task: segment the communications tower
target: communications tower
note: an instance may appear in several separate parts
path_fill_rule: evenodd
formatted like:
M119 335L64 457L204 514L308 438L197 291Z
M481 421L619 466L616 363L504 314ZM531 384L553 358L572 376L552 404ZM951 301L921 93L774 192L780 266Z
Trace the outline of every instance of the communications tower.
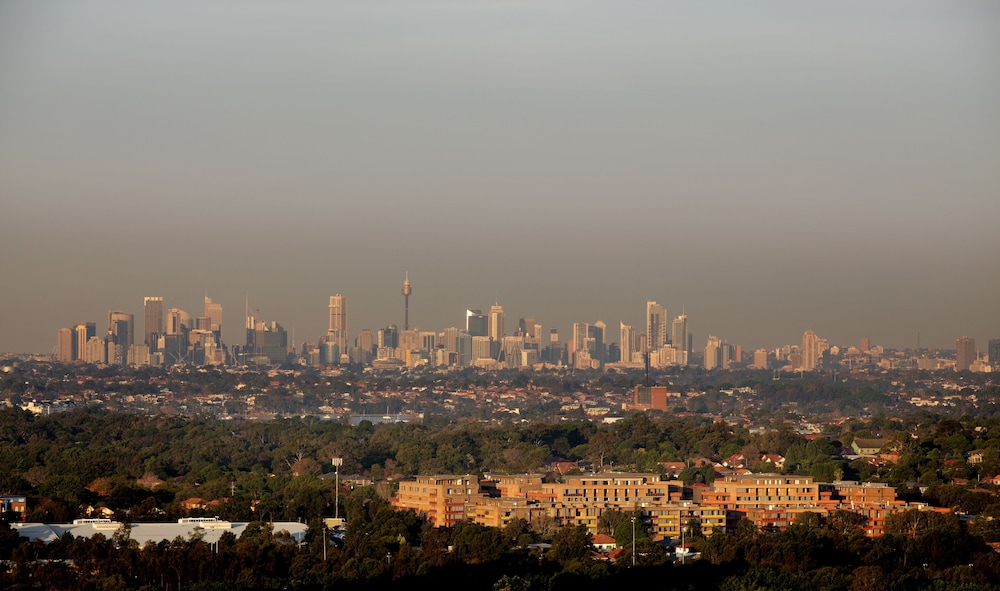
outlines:
M409 330L408 315L408 299L412 291L411 283L408 278L408 272L407 272L402 288L402 293L404 297L404 330Z

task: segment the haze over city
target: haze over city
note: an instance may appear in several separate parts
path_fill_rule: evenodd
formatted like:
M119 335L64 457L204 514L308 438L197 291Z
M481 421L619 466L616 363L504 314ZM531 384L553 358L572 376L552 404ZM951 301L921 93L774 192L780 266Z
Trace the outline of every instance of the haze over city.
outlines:
M410 325L427 331L462 325L466 309L502 304L510 322L527 315L566 338L574 322L643 325L646 299L657 300L672 318L684 310L699 349L711 333L748 349L797 343L808 328L835 344L855 344L864 336L884 346L954 348L956 337L1000 338L1000 273L995 242L1000 213L1000 6L991 2L698 3L652 2L221 3L10 2L0 11L0 351L49 353L59 327L95 320L103 333L109 309L123 309L141 317L143 296L163 296L167 305L198 314L206 294L225 308L224 337L229 344L241 343L244 301L303 340L314 340L327 329L327 299L338 292L349 298L350 332L403 323L402 280L411 278Z

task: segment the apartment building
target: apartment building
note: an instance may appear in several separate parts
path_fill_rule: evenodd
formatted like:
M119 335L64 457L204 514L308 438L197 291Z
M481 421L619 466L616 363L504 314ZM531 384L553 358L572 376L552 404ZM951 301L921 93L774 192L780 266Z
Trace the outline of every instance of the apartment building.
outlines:
M437 475L439 476L418 476L415 480L400 482L397 496L389 500L398 509L412 509L419 515L423 515L433 524L438 527L450 527L467 519L467 508L474 506L486 497L480 491L480 484L476 476Z
M487 526L504 527L514 519L534 520L540 517L552 518L559 526L584 526L595 535L601 515L610 510L638 514L654 540L680 537L682 529L692 520L697 520L706 534L714 529L731 531L740 519L749 519L760 529L773 531L786 529L802 513L809 512L827 516L838 510L852 511L864 517L863 530L870 536L882 535L886 515L915 507L896 499L893 487L880 483L836 482L831 484L817 483L807 476L768 474L730 475L716 481L712 486L698 485L686 487L678 480L666 480L657 473L606 473L566 475L560 483L546 483L540 474L512 475L490 475L481 483L471 476L423 476L400 484L399 494L391 501L399 509L412 509L425 516L436 526L452 526L467 518Z

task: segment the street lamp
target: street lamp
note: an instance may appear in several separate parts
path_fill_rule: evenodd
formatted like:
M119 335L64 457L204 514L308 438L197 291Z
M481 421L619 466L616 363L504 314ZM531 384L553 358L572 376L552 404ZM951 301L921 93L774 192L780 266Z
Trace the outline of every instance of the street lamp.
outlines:
M335 519L339 519L339 468L343 463L343 459L335 456L332 460L332 464L335 468Z
M636 543L636 534L635 532L636 516L631 517L632 527L632 565L634 568L636 561L635 551Z

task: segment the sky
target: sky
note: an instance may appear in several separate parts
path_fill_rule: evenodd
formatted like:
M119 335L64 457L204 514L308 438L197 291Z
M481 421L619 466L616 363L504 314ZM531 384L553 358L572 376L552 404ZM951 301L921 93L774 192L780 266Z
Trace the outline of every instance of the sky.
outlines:
M133 312L141 335L143 296L157 296L197 317L205 294L224 305L224 340L241 345L246 301L261 319L280 322L301 343L326 333L329 295L347 296L349 333L403 323L402 280L410 274L410 325L428 331L463 325L466 309L503 305L510 334L524 315L568 338L572 323L604 321L617 342L619 321L644 329L645 300L657 300L672 317L684 311L697 349L712 334L750 350L798 343L807 328L841 346L867 338L886 347L953 347L957 336L973 336L980 350L1000 334L1000 2L887 0L719 2L523 0L406 1L0 1L0 351L50 353L60 327L93 320L103 332L110 308Z

